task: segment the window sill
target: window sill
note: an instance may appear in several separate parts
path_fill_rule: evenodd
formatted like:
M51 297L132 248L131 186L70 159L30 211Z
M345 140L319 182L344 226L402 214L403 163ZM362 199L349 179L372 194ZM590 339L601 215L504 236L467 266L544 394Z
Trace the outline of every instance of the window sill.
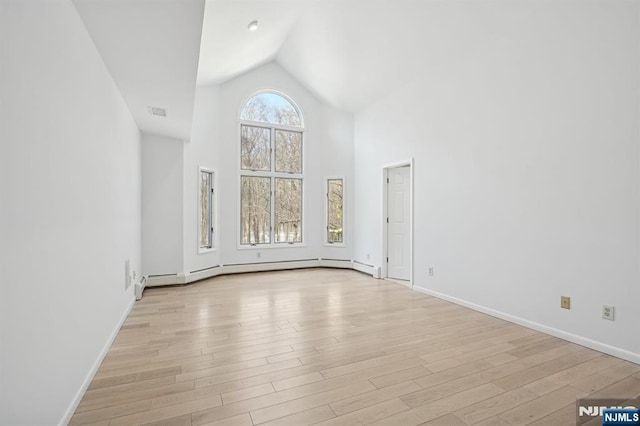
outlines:
M198 254L205 254L215 252L217 251L217 248L213 247L214 248L199 248L198 250Z
M295 243L291 244L285 243L275 243L273 244L268 244L246 245L238 245L238 250L256 250L269 249L267 250L276 249L280 249L301 248L305 248L307 247L306 243Z
M324 246L326 247L346 248L346 244L344 243L326 243L325 241Z

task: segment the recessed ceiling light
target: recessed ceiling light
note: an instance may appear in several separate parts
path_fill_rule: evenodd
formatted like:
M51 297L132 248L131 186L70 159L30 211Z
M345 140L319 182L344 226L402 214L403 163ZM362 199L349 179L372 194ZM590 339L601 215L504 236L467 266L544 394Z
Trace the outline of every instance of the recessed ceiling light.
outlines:
M256 19L248 24L248 30L254 32L252 31L256 31L258 28L258 22Z

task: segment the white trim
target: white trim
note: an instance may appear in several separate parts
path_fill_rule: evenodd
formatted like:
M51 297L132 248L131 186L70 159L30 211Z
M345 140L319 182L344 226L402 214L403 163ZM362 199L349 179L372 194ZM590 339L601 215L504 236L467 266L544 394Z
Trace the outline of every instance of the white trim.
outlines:
M398 279L386 277L387 278L383 278L383 280L397 284L404 286L410 289L411 289L410 284L411 283L407 280Z
M278 262L270 262L246 264L227 265L221 266L222 271L219 273L229 274L270 271L294 269L310 268L317 267L317 260L302 260L298 261Z
M349 260L333 259L324 259L320 258L318 261L318 267L330 268L343 269L354 269L353 265L353 261Z
M240 106L238 110L237 117L238 121L244 121L248 123L274 124L275 123L254 122L249 120L245 120L241 119L241 115L245 105L246 105L249 100L258 95L267 93L271 93L282 97L290 103L294 108L296 110L301 121L301 127L289 126L282 126L285 127L289 127L293 129L303 129L306 127L305 122L305 115L301 107L289 96L284 92L280 90L271 88L264 88L253 92L252 94L244 98L241 102Z
M177 274L168 274L166 275L152 276L147 276L145 288L148 287L168 285L173 285L178 284L177 279Z
M361 272L372 275L372 277L380 279L381 275L381 269L380 267L376 267L372 265L365 264L357 261L353 261L352 263L353 265L352 269Z
M197 203L198 203L196 211L198 215L196 219L197 233L196 231L197 239L197 254L204 254L214 252L217 250L218 242L218 212L217 210L218 206L216 182L216 173L214 169L202 166L198 166L198 177L197 181L198 189ZM200 191L201 177L202 171L211 174L211 188L213 192L210 199L211 209L211 214L212 216L210 225L213 229L211 232L211 241L212 247L208 248L204 248L200 247L200 215L201 211L200 198Z
M307 197L307 180L303 174L289 174L270 172L257 172L240 170L237 182L237 192L238 196L236 205L237 209L237 236L237 250L264 248L283 248L306 247L307 237L308 234L306 221L307 215L306 201ZM241 193L243 176L251 177L268 178L270 182L271 193L270 198L270 216L271 226L269 243L261 243L253 245L249 244L241 244L242 224L241 216L242 208L242 197ZM300 180L302 184L301 203L301 221L302 227L301 242L275 242L276 233L275 214L275 194L276 188L275 179L293 179Z
M112 345L127 317L131 311L134 305L135 299L131 298L130 302L125 309L122 315L90 369L85 378L81 386L74 397L58 425L62 426L68 424L81 401L85 393L98 370L102 362Z
M238 250L251 249L274 248L286 248L305 247L308 235L307 229L306 200L307 184L305 174L307 167L307 162L305 154L306 146L306 130L304 114L301 107L287 94L277 89L266 88L255 91L241 101L237 114L237 157L236 162L238 169L236 214L237 226L236 245ZM270 207L270 242L254 245L246 244L241 244L242 226L241 214L242 210L242 176L249 176L269 178L271 190ZM276 242L275 205L275 182L276 178L297 179L302 180L301 209L301 241L293 243L281 242ZM265 93L271 93L281 97L288 101L297 112L301 122L301 127L282 125L277 123L259 122L248 120L242 120L241 115L243 110L249 100L256 96ZM242 170L242 125L267 129L270 133L270 170L266 171ZM301 133L302 137L301 146L301 173L295 173L275 172L276 161L275 133L278 130Z
M388 225L386 219L388 216L388 189L387 182L389 169L408 166L410 170L410 208L410 260L410 267L409 288L413 288L414 284L414 159L412 158L406 160L390 163L382 166L382 201L381 252L382 256L381 261L381 270L379 276L381 278L386 278L388 275L388 268L386 260L388 256L388 246L387 229Z
M380 268L370 265L363 264L359 262L346 259L308 259L289 261L252 263L228 265L216 265L210 268L191 272L182 272L175 274L156 276L150 276L146 278L146 282L144 287L156 287L170 285L183 285L192 283L201 280L221 275L241 273L270 271L324 267L328 268L351 269L371 275L375 278L379 278L380 274Z
M342 248L346 247L346 219L347 215L346 213L347 209L346 204L346 177L343 175L336 175L332 176L324 176L324 217L323 240L324 247L335 247ZM342 191L343 195L342 214L342 242L338 243L328 243L328 203L329 180L342 180Z
M299 127L286 125L275 123L255 121L250 120L238 119L238 123L242 126L242 125L250 127L257 127L266 129L288 131L286 132L305 133L306 129L305 127Z
M147 277L143 276L139 279L138 283L135 284L134 289L135 299L139 301L142 297L143 292L147 282Z
M221 267L214 267L183 274L185 280L184 284L186 284L213 277L221 274L217 270Z
M257 250L266 249L270 250L272 249L293 248L295 247L300 248L304 248L308 245L304 242L299 243L277 242L272 243L262 243L253 245L249 244L238 244L237 249L240 250ZM304 229L303 231L303 238L304 236Z
M421 287L415 286L414 290L480 312L550 335L617 357L640 365L640 354L636 353L614 346L589 339L585 337L564 331L516 316L486 307L461 299Z

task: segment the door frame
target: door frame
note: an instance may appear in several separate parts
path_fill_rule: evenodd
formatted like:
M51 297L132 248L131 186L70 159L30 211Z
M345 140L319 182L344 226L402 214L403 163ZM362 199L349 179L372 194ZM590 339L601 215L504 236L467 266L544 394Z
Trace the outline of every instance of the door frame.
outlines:
M409 166L410 185L409 192L410 196L409 203L410 214L409 233L410 240L409 247L410 252L409 261L410 275L409 284L409 288L413 289L414 281L414 185L414 160L412 156L410 159L391 163L382 166L382 201L381 252L382 256L381 261L381 272L380 277L383 279L388 277L388 265L387 261L388 253L388 226L387 222L388 212L388 188L387 181L390 169Z

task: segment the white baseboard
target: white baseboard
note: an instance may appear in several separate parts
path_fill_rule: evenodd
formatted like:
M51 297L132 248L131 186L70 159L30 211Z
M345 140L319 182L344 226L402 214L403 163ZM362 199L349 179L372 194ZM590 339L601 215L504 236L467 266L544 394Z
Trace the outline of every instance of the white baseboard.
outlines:
M139 301L142 297L142 293L146 285L146 277L142 276L139 280L135 285L134 287L134 291L135 299Z
M98 370L103 360L107 354L119 332L124 322L134 306L135 299L133 297L125 309L120 319L111 333L106 342L85 378L82 385L76 394L67 410L58 425L63 426L68 424L81 401L85 393Z
M141 287L141 291L146 287L151 287L171 285L182 285L213 277L220 275L283 270L323 267L331 268L354 269L371 275L375 277L376 269L372 266L365 267L350 260L330 259L320 259L311 259L294 261L251 263L247 264L219 265L210 268L192 272L184 272L168 275L150 276L146 277L146 282ZM355 263L359 266L355 268Z
M170 275L146 276L146 280L142 289L149 287L170 285L174 285L179 284L177 274L168 274Z
M360 262L356 261L352 261L353 265L352 269L361 272L372 275L375 278L380 278L380 267L377 267Z
M192 272L184 275L185 280L185 284L213 277L220 275L220 266L214 266L216 267L209 268L202 270Z
M596 341L571 333L541 324L516 316L489 308L464 300L421 287L415 286L412 288L419 292L463 306L516 324L578 344L628 361L640 364L640 354L636 353L617 347L609 345Z
M252 272L274 271L292 269L311 268L318 267L318 259L310 259L308 260L277 262L254 263L248 264L222 265L220 274L232 274Z
M329 259L324 259L320 258L317 262L318 267L328 268L347 269L353 269L353 261L349 260Z

